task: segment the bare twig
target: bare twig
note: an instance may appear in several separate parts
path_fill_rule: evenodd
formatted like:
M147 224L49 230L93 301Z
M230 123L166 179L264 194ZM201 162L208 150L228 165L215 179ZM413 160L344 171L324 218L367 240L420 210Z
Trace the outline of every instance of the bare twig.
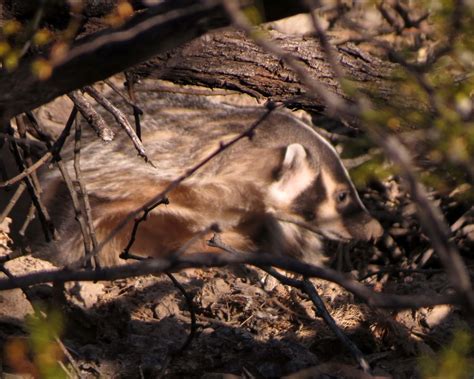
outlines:
M371 372L370 371L370 366L364 357L362 353L359 348L355 345L337 325L334 320L330 315L326 308L324 303L317 292L312 283L306 278L302 283L302 290L308 295L318 311L320 315L325 321L331 329L336 335L343 343L348 349L359 364L363 371L367 373Z
M130 99L125 96L122 92L110 79L107 79L103 81L116 93L126 102L126 104L133 108L135 110L136 108L141 116L143 112L139 106L135 103L135 101Z
M324 30L316 13L315 9L317 5L317 0L305 0L305 2L309 8L309 12L314 29L322 47L328 62L334 74L336 79L340 81L343 77L343 73L334 53L334 49L329 42L328 37Z
M27 128L24 121L23 117L16 116L17 131L21 139L27 139ZM23 160L24 158L26 168L30 167L33 163L30 146L29 144L25 144L22 146L23 156ZM42 191L41 186L39 182L38 177L34 171L31 175L32 181L35 187L40 194Z
M51 152L47 152L38 160L30 166L25 168L22 172L14 177L3 182L0 182L0 188L4 187L8 187L20 181L33 173L41 167L46 163L52 158L52 154Z
M135 86L135 81L133 77L129 72L130 71L125 71L125 75L126 79L124 85L127 89L128 94L130 99L132 100L134 104L136 103ZM135 124L135 130L137 135L141 142L141 123L140 118L143 113L141 109L134 105L133 104L133 109Z
M92 251L91 247L89 243L90 240L89 235L89 230L87 226L85 218L83 214L77 193L73 182L65 164L60 158L59 152L56 159L56 163L65 183L72 201L73 207L75 213L75 217L79 224L83 240L85 252L84 256L91 256L90 252Z
M385 7L383 3L379 3L381 4L378 4L377 8L382 16L387 22L395 31L397 34L401 34L401 33L404 28L404 26L400 25L400 23L396 17L392 16L392 15Z
M33 112L29 111L28 111L24 113L26 114L28 121L29 119L29 124L26 125L28 132L36 138L41 141L47 145L47 142L54 140L53 136L47 129L43 128L36 116L35 116Z
M191 296L175 277L175 276L168 272L164 272L173 283L176 288L182 293L185 299L190 315L191 319L190 332L188 336L181 346L173 353L173 356L177 356L183 352L188 348L195 336L197 328L196 314L192 296Z
M114 137L114 133L107 125L105 121L99 113L97 113L87 99L81 94L77 90L68 94L68 97L72 100L74 104L82 115L97 134L101 139L107 142L112 141Z
M35 217L35 212L36 210L34 204L31 204L24 222L22 226L19 231L19 235L23 237L25 236L26 230L31 222Z
M76 119L75 130L74 162L74 168L77 182L79 187L77 192L82 204L82 209L85 215L85 221L87 228L87 232L84 236L84 242L90 247L86 250L86 254L97 248L98 244L95 232L93 221L91 208L87 191L85 184L83 180L80 165L81 136L81 125ZM98 262L93 257L92 263L95 268L98 264ZM86 237L90 239L86 241Z
M11 140L15 141L18 145L22 147L27 145L33 148L43 152L46 150L45 145L43 142L34 140L29 138L20 138L3 133L0 133L0 139Z
M146 221L149 213L159 205L166 205L170 203L167 197L163 197L145 209L144 210L142 216L136 219L135 220L131 235L128 243L121 254L120 253L120 258L125 259L131 258L130 250L134 243L136 239L137 232L139 227L142 222Z
M7 205L0 215L0 225L4 220L9 214L23 193L26 188L26 185L23 181L18 187L13 195L10 199Z
M50 150L46 153L37 161L32 165L24 169L21 173L14 177L5 181L0 183L0 187L7 187L12 185L23 179L33 173L46 163L58 153L62 148L68 135L69 135L72 124L68 127L65 127L56 141L51 145L49 141L51 137L43 133L41 128L35 119L33 126L39 131L41 137L46 145ZM77 113L77 109L73 108L70 118L74 119Z
M173 254L175 255L173 256L184 254L190 246L191 246L200 239L207 235L207 234L211 232L218 233L221 231L219 225L216 223L214 223L196 233L177 250Z
M54 339L59 346L65 357L67 358L73 369L78 378L82 378L84 377L81 373L80 369L76 361L64 344L57 335L56 336L55 334Z
M88 229L84 218L82 214L81 208L78 197L71 178L65 164L61 159L60 152L69 134L77 115L78 110L76 106L74 106L63 130L57 141L52 145L48 140L44 141L47 145L53 155L54 161L58 167L62 175L67 188L71 197L76 218L78 220L83 238L86 255L90 255L91 249L89 245L89 239ZM41 131L41 126L37 123L36 127Z
M125 115L98 91L92 86L84 86L84 91L89 94L89 95L109 112L111 113L117 122L125 131L129 137L138 153L144 160L154 166L151 160L147 155L144 147L142 143L133 129Z
M143 114L142 109L137 105L136 100L133 89L131 83L127 85L128 90L130 99L126 97L114 83L110 80L106 79L104 82L111 87L113 91L117 93L128 105L132 107L134 116L135 124L135 130L137 137L141 140L141 125L140 118ZM128 78L127 81L128 84Z
M429 17L430 13L427 11L421 14L418 18L414 19L411 17L409 9L406 9L406 6L401 3L400 1L396 1L394 5L393 4L393 9L396 10L399 15L403 20L405 28L418 27L421 22L425 20Z
M54 227L52 223L47 210L42 203L38 191L34 185L33 182L29 176L23 178L33 203L37 209L38 213L40 219L43 232L45 236L46 241L50 241L54 235ZM10 146L19 170L23 171L25 169L25 165L17 144L15 141L10 141ZM9 129L13 132L10 125Z
M466 305L471 311L474 310L474 295L470 278L469 273L456 247L450 238L450 228L446 223L439 209L433 205L429 199L425 189L413 173L412 169L413 165L408 151L399 141L396 137L377 134L374 130L371 137L381 146L382 146L389 157L398 167L401 173L408 185L412 199L416 205L422 226L429 237L433 247L439 256L450 279L451 284L463 297Z

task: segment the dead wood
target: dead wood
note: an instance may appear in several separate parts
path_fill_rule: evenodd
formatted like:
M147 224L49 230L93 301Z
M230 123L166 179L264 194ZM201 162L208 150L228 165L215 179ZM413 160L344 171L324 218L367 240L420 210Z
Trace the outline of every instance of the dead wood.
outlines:
M13 116L41 105L59 96L146 61L131 70L136 77L153 76L181 83L238 90L260 98L269 98L275 101L283 101L289 106L320 112L326 110L322 99L310 95L293 71L277 57L259 47L242 33L230 30L215 31L189 42L208 30L229 24L218 2L204 5L184 1L168 5L169 11L162 13L162 9L151 8L136 14L119 29L112 28L93 33L77 40L63 59L57 63L51 76L45 80L38 79L31 71L31 64L37 57L24 58L16 70L0 76L0 87L10 90L0 92L0 119L6 120ZM351 87L369 95L372 100L397 106L401 111L420 108L419 101L401 95L393 74L399 66L379 59L349 44L338 45L335 57ZM316 37L308 36L291 36L268 30L267 37L297 59L310 76L333 93L348 98L336 79ZM292 15L295 11L292 7L287 14L275 12L271 17Z
M120 28L112 28L91 34L78 40L61 61L56 63L52 75L43 81L31 72L31 65L38 56L25 57L15 71L0 76L0 88L4 89L0 94L0 120L7 120L15 115L37 107L61 95L108 77L138 63L150 58L157 53L166 51L194 38L206 31L206 25L212 22L222 25L225 19L221 8L214 2L204 5L197 3L183 8L181 1L177 1L175 9L163 14L159 8L151 8L135 15Z
M106 78L152 57L156 54L165 52L197 37L209 30L228 25L229 21L219 1L174 0L163 2L136 13L120 27L104 29L84 36L73 43L65 57L55 64L54 71L49 78L41 80L31 70L32 63L41 56L46 56L47 52L23 58L17 68L11 72L3 72L0 76L0 88L4 89L0 94L0 121L7 120L16 115L44 104L59 96ZM282 1L275 4L269 0L262 2L268 21L293 15L304 10L301 5L293 5L288 1ZM0 9L0 22L10 15L3 4Z
M165 79L182 84L192 84L240 91L259 98L269 98L274 101L284 101L288 106L320 112L325 110L325 105L321 98L315 97L297 77L293 70L285 65L280 58L259 47L241 32L230 30L210 32L181 47L160 55L130 70L138 78L149 77ZM401 111L420 107L419 100L401 97L395 75L398 66L369 54L350 44L337 46L336 57L346 77L354 87L366 94L375 102L380 104L397 103ZM267 32L267 37L281 48L296 58L312 78L324 85L328 90L346 99L350 98L335 78L333 70L328 62L317 39L309 36L285 35L274 30Z

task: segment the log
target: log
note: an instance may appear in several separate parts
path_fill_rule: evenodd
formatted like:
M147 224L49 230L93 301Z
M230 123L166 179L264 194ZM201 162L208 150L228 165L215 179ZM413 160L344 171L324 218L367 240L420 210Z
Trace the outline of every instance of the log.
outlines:
M306 88L291 69L287 67L280 59L259 47L241 32L233 30L221 30L208 33L178 48L164 54L160 54L148 61L129 70L137 78L159 78L182 84L199 85L214 88L222 88L246 93L257 98L284 102L290 107L300 108L317 113L324 112L325 104L315 95L307 92ZM375 103L397 105L401 112L420 108L419 101L405 96L400 97L395 72L399 69L398 65L384 61L363 51L352 44L345 44L337 47L336 56L346 78L350 80L353 86L371 98ZM267 31L268 38L287 52L296 56L309 75L324 85L330 91L350 101L350 98L342 89L325 57L317 38L311 36L285 35L275 30Z

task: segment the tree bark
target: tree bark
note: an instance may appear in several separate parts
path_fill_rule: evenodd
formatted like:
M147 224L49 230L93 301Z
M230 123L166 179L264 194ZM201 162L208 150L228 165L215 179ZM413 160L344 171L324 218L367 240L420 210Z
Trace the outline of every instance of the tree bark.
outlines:
M230 30L222 30L209 33L165 54L161 54L148 61L133 68L129 71L138 78L148 77L165 79L176 83L201 85L213 88L223 88L243 92L258 98L263 98L284 102L291 107L302 108L310 111L323 112L326 106L318 97L308 92L292 70L287 67L281 60L259 47L241 32ZM398 65L383 61L374 56L364 52L349 43L336 48L337 60L353 87L366 94L378 104L399 103L401 111L419 107L418 103L409 98L400 96L395 76ZM325 58L318 40L314 37L285 35L276 31L268 31L268 36L271 41L296 57L312 77L323 84L330 91L346 99L351 100L334 77L333 71Z

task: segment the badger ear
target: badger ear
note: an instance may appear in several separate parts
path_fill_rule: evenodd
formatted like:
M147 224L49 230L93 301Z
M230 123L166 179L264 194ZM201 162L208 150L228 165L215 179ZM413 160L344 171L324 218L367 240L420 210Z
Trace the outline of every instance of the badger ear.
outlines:
M294 143L287 146L282 164L281 172L284 176L285 171L289 171L296 170L301 167L304 163L306 159L307 154L304 148L301 144Z
M305 148L300 144L289 144L285 149L283 161L278 168L276 179L271 188L271 194L273 199L282 204L288 204L302 191L311 184L312 179L308 163L307 162L307 154Z

